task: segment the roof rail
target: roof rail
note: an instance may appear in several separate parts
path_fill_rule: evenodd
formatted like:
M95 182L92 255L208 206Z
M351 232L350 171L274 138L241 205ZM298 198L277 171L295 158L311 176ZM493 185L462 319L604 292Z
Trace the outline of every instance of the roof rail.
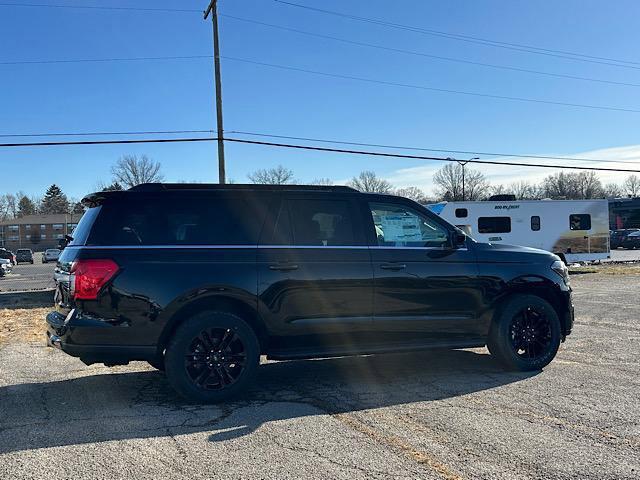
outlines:
M128 191L139 192L179 191L182 190L242 190L265 191L316 191L339 192L357 192L357 190L347 186L337 185L333 186L313 185L292 185L294 184L280 185L250 184L226 184L222 185L218 184L192 183L145 183L129 188Z

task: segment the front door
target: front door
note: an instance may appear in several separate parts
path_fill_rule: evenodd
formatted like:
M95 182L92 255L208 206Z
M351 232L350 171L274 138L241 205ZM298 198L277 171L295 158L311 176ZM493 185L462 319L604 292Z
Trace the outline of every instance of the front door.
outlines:
M287 350L298 349L298 353L289 351L281 354L288 356L359 351L371 329L373 306L373 276L368 247L364 236L361 218L357 215L353 196L301 195L289 194L282 197L272 208L272 215L258 249L258 308L272 335L273 343L269 350L277 352L285 346Z
M479 284L477 264L473 250L465 246L453 247L453 229L429 212L403 199L391 200L369 202L371 255L374 274L374 328L380 339L393 343L458 343L462 340L482 335L484 328L478 317L482 309L482 292Z

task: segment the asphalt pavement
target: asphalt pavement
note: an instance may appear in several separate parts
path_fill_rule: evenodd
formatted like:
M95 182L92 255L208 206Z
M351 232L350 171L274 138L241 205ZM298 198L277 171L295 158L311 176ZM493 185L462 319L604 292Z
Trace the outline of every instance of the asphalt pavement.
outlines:
M81 362L40 344L14 343L0 345L0 478L149 479L167 478L330 479L400 478L443 479L640 479L640 335L638 293L640 277L590 274L572 277L576 293L577 321L574 332L562 346L557 359L541 373L508 373L501 370L484 349L284 362L264 362L257 385L242 399L213 407L187 403L172 391L163 375L140 362L123 367L84 366Z

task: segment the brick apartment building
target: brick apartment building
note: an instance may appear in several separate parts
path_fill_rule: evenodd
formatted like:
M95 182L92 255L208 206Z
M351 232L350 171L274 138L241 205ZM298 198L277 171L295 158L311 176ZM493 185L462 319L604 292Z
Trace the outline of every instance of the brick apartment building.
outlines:
M5 220L0 222L0 246L12 251L14 251L19 248L29 248L35 251L42 251L48 248L56 248L67 233L71 235L82 215L83 214L49 214L47 215L30 215L19 218Z

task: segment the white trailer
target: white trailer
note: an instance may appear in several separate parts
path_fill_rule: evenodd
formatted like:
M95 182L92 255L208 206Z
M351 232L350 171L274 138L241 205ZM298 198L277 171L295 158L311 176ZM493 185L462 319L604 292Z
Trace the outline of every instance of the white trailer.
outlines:
M429 209L438 214L450 223L460 228L477 241L485 243L500 243L538 248L557 254L568 263L577 262L602 260L610 257L609 236L609 212L607 200L528 200L519 201L444 202L428 205Z

